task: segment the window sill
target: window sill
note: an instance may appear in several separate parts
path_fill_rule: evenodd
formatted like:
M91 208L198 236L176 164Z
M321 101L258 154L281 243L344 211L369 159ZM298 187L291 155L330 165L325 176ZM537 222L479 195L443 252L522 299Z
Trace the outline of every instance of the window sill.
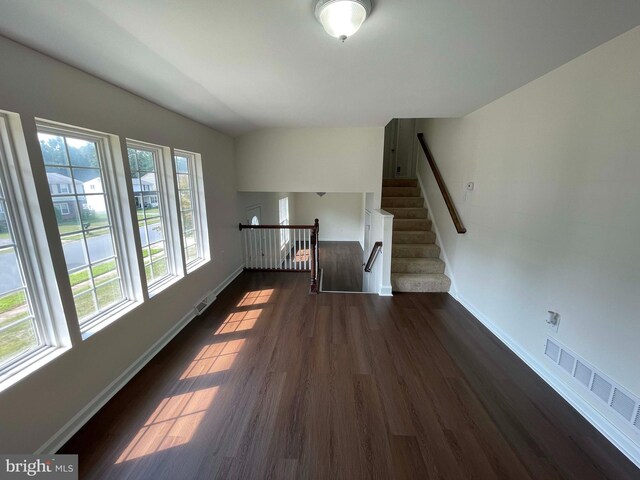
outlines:
M66 352L72 347L54 347L48 346L40 350L20 363L0 377L0 392L2 392L20 381Z
M83 326L80 327L82 340L87 340L87 339L118 320L123 316L130 312L140 305L142 304L142 302L136 301L130 301L122 304L115 308L104 313L91 321L89 325Z
M209 259L201 259L191 264L187 265L186 272L187 270L187 274L189 274L201 267L207 264L212 260Z
M184 277L176 275L172 275L174 276L170 276L166 279L149 289L149 298L152 298L170 287L176 283Z

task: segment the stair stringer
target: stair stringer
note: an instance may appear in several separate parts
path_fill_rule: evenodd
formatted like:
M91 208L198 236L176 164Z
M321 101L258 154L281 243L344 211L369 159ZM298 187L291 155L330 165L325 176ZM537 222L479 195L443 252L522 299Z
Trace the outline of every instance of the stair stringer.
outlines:
M440 247L440 253L439 257L445 264L445 270L444 274L451 280L450 288L448 293L458 301L458 292L454 272L452 271L451 264L447 256L438 227L436 220L432 212L433 212L427 196L425 185L417 168L416 175L417 180L422 192L424 203L428 213L427 216L431 220L432 228L435 234L436 238L435 244Z

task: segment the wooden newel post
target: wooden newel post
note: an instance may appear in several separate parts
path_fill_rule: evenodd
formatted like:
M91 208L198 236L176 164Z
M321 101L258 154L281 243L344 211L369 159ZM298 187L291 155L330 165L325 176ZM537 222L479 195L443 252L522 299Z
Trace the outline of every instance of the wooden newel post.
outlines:
M319 289L318 283L319 273L319 257L318 240L319 224L319 220L316 218L314 222L314 226L311 232L310 242L311 242L310 248L311 258L311 275L310 294L317 294Z

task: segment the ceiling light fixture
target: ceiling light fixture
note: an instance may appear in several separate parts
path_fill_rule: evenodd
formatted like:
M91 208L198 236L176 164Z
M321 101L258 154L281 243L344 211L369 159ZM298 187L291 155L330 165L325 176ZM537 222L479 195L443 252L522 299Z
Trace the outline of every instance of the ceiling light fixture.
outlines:
M328 34L344 42L347 38L356 33L371 11L371 0L317 0L315 8L315 13L316 17Z

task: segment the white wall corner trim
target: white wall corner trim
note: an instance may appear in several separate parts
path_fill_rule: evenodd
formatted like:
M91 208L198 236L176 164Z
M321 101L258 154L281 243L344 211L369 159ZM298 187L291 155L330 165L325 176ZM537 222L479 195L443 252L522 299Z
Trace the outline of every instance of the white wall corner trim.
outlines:
M182 318L119 376L101 392L95 397L44 444L36 450L35 454L54 454L117 393L152 359L185 327L197 316L195 310L190 309L188 313ZM205 296L217 297L244 269L243 263L220 284Z
M487 328L504 344L540 377L560 395L579 413L638 467L640 468L640 445L637 444L584 400L579 394L565 384L552 372L530 355L505 332L463 297L459 296L457 300L481 323Z
M459 300L458 291L455 276L452 271L451 264L448 258L436 220L433 213L434 211L431 207L426 192L425 183L422 179L416 164L416 174L423 196L430 220L431 218L433 230L436 236L436 243L440 248L442 259L445 264L445 275L450 278L451 282L449 294L456 299ZM420 153L417 154L417 161L421 160L423 155Z

